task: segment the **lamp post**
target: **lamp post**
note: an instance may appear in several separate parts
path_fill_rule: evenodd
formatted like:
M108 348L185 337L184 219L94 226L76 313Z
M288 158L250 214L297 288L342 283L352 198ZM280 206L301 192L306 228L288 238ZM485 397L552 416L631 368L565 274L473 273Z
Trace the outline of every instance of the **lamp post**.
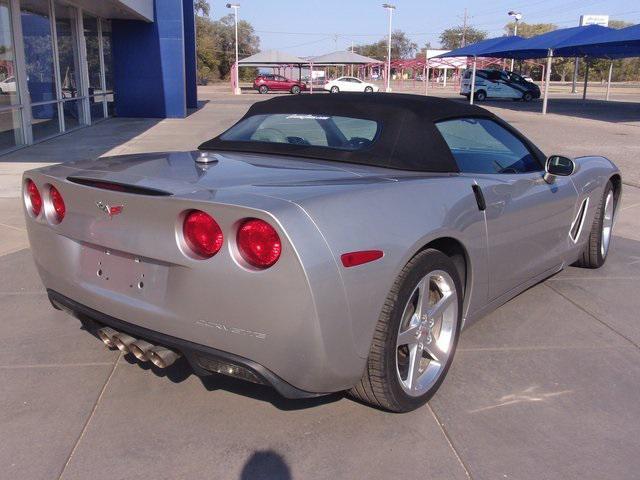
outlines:
M514 36L517 36L518 27L518 23L522 18L522 14L518 12L512 11L508 11L508 15L514 18L515 23L514 32ZM513 71L514 67L514 60L512 57L511 62L510 72L511 71Z
M241 5L237 3L227 3L226 7L234 10L235 22L235 83L234 94L238 95L242 93L239 85L239 67L238 34L238 9Z
M391 4L386 3L381 6L389 11L389 20L388 43L388 49L387 68L386 89L387 93L391 91L390 83L391 69L391 48L392 26L392 14L396 7Z

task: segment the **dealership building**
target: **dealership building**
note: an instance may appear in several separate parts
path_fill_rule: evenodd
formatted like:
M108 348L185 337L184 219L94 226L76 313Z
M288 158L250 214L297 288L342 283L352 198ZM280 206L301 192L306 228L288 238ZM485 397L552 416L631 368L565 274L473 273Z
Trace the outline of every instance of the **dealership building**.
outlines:
M92 124L115 115L129 117L179 118L186 116L188 109L197 107L195 33L193 0L0 0L0 154Z

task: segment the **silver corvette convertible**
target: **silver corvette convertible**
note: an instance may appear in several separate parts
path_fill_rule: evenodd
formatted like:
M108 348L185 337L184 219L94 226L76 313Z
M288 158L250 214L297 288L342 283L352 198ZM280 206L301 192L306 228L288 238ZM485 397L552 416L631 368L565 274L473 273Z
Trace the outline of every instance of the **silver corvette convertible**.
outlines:
M34 260L53 306L79 317L106 345L165 369L182 356L199 376L222 374L273 387L288 398L310 397L345 390L362 401L393 411L410 411L425 403L441 385L451 364L463 328L531 286L571 264L594 269L604 264L610 247L615 215L621 192L621 173L610 160L596 156L571 159L557 155L547 157L518 131L484 109L442 99L394 94L284 97L254 104L235 125L194 152L131 155L60 164L24 173L24 208Z

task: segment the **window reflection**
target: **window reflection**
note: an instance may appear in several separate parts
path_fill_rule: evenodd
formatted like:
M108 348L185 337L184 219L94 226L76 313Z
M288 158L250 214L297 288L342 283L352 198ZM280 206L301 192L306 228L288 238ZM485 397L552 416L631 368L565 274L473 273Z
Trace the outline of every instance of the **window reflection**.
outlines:
M32 128L34 140L38 140L46 138L56 134L60 132L59 118L58 115L58 103L52 103L50 104L40 105L32 107Z
M62 98L73 98L79 96L79 84L80 86L79 74L78 53L76 33L76 9L56 2L55 7L56 29L62 93Z
M102 93L101 74L98 29L98 21L96 17L84 14L83 18L87 57L89 82L89 95L93 95Z
M21 0L21 20L23 33L27 75L27 84L32 103L57 99L54 73L52 36L49 13L49 3L45 0Z
M8 1L2 0L0 3L0 106L4 106L19 103L17 84L15 73L15 54L14 50L10 15Z
M102 30L103 52L105 73L106 87L107 92L113 91L113 81L112 58L112 34L111 21L102 18L101 22L102 26Z

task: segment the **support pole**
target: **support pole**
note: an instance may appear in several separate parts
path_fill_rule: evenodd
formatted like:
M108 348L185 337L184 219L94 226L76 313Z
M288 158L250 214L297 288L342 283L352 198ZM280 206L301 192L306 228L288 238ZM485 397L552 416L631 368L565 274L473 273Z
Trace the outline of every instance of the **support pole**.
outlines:
M547 113L548 97L549 86L552 60L553 56L553 50L549 48L548 52L545 76L544 93L542 114L544 115Z
M583 100L586 100L588 83L589 71L589 63L585 60L586 67L585 70L585 74L583 92L583 97L582 95Z
M430 66L428 62L426 66L425 85L425 95L428 95L428 90L430 78Z
M309 64L310 68L310 94L313 94L313 63L311 63Z
M608 78L606 92L606 101L610 101L610 90L612 77L613 67L613 61L611 61L608 74Z
M447 71L448 71L447 67L444 67L443 72L444 70L443 84L443 88L446 88L447 84Z
M474 104L475 88L476 71L477 63L477 58L475 55L473 58L472 75L470 94L470 104L472 105Z
M577 81L578 75L579 57L576 57L575 60L574 64L574 68L572 84L572 89L571 93L577 93Z

